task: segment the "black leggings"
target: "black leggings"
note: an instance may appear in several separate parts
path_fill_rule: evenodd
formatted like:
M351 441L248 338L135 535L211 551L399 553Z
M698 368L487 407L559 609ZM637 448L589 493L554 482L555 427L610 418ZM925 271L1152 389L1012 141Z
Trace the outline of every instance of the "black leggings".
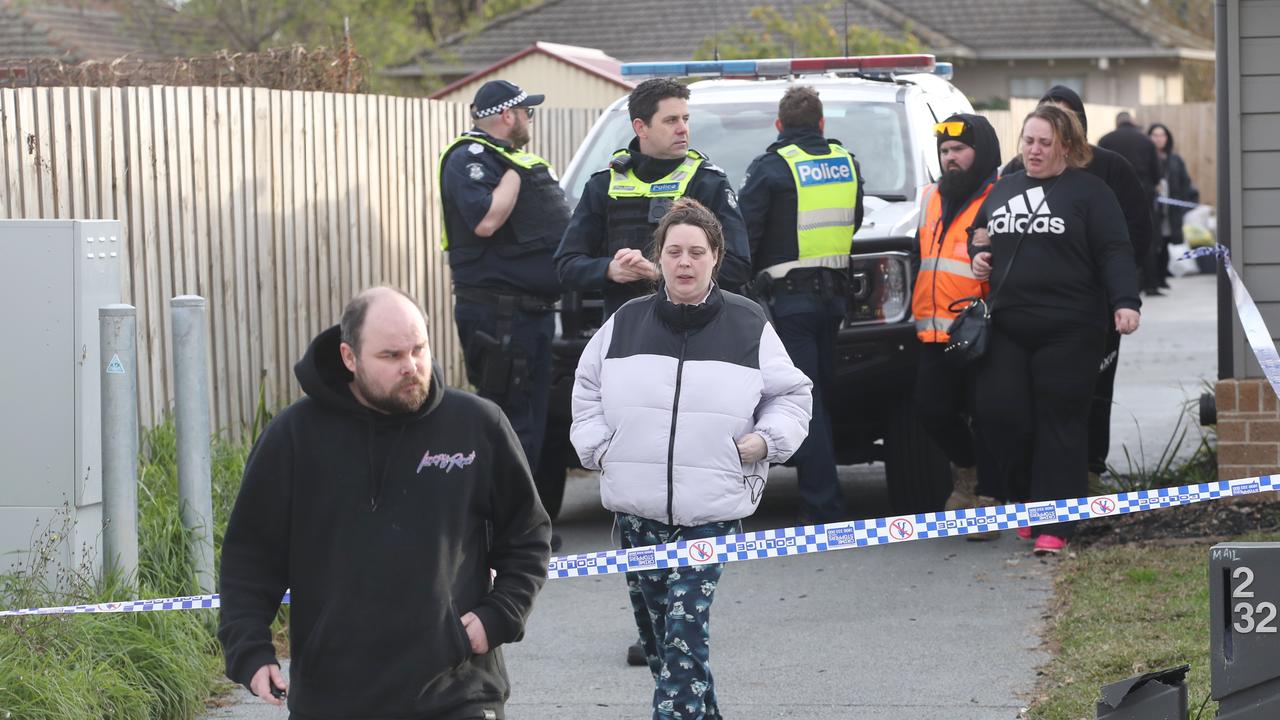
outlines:
M994 482L1013 501L1042 501L1086 496L1087 492L1089 410L1105 342L1103 326L1071 324L1032 315L1014 308L995 313L988 351L978 372L976 410L981 435L993 457ZM1037 531L1068 539L1073 532L1072 523L1037 527Z

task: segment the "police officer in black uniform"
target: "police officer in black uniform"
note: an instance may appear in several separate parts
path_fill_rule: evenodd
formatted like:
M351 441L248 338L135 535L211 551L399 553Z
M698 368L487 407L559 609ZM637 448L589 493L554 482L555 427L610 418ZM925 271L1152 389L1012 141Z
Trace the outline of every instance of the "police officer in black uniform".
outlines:
M455 139L442 153L439 168L445 232L442 241L452 271L455 299L455 319L464 354L468 378L480 395L492 400L504 410L520 440L531 469L536 473L545 430L550 382L550 347L555 328L553 311L560 289L551 259L570 216L566 199L548 162L522 149L529 140L534 107L544 102L544 95L530 95L509 81L487 81L477 92L471 110L476 127Z
M846 276L853 236L861 224L863 213L863 185L859 164L838 141L824 137L823 105L813 87L792 86L780 101L777 121L778 139L749 165L740 196L753 265L752 297L770 309L773 323L793 362L814 381L814 408L808 436L790 462L796 466L801 500L800 519L802 523L831 522L846 519L846 507L838 481L830 421L822 396L832 381L836 334L845 312L848 288Z
M713 212L723 226L727 253L717 280L725 290L736 291L749 279L750 263L746 234L736 196L723 171L689 146L688 87L666 77L643 81L631 94L627 105L636 136L627 147L615 153L608 167L590 176L554 259L560 281L567 290L603 290L606 317L628 300L652 292L659 272L644 256L657 225L675 198L686 196L696 199Z
M715 214L722 226L727 251L717 281L724 290L737 291L749 280L750 260L746 234L735 194L723 170L689 146L688 87L668 78L654 78L640 83L629 96L628 109L636 136L627 147L615 153L608 167L590 176L555 257L556 270L566 290L603 290L605 318L630 299L652 293L660 272L644 255L658 224L676 198L686 196L696 199ZM655 652L645 652L644 645L659 639L643 636L627 650L627 664L643 667ZM626 573L630 593L639 593L638 577L633 573ZM638 627L648 627L648 618L637 618Z

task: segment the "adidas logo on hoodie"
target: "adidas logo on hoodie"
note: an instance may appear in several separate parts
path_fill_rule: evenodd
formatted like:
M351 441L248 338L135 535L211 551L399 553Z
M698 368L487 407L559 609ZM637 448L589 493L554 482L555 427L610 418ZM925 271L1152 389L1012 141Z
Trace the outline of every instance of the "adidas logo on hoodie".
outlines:
M1009 199L1004 205L993 212L988 224L988 231L994 234L1047 233L1062 235L1065 231L1065 219L1051 215L1051 210L1044 196L1044 190L1040 187L1033 187Z

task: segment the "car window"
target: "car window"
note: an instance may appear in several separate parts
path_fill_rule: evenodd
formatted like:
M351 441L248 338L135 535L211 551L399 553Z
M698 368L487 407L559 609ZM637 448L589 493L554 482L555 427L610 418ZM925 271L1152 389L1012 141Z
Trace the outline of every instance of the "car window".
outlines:
M900 103L880 102L841 103L837 101L825 103L826 135L840 140L856 156L864 177L866 194L909 197L915 184L913 169L908 160L908 128L903 107ZM740 187L748 164L776 140L777 100L746 103L693 104L690 109L691 145L725 170L733 187ZM575 205L590 174L605 167L613 151L627 145L634 136L625 106L610 112L600 131L578 152L586 155L564 184L571 203Z

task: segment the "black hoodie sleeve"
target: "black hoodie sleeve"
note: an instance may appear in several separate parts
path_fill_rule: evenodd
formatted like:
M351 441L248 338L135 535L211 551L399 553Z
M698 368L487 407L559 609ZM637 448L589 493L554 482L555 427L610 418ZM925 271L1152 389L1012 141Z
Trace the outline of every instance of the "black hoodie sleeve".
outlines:
M767 222L771 209L774 190L771 182L772 174L764 171L764 166L771 153L767 153L754 159L746 171L745 178L739 194L738 200L748 240L749 251L753 264L758 263L762 244L767 233ZM753 268L753 273L761 268Z
M545 582L550 554L550 520L538 497L535 485L518 438L505 415L495 408L490 441L494 456L494 471L488 500L492 533L489 551L489 565L497 572L492 589L472 611L481 620L491 647L520 640L535 597Z
M271 638L270 627L289 582L289 547L292 482L292 448L289 438L289 411L285 411L268 425L248 457L240 490L229 521L222 546L221 565L221 603L218 636L224 650L227 677L247 687L255 672L264 665L278 664Z
M598 290L608 285L607 272L613 256L605 256L607 228L606 209L609 178L609 173L595 173L588 179L581 198L573 213L554 257L554 261L559 281L566 290Z
M1096 153L1089 170L1100 177L1112 190L1123 214L1136 263L1141 264L1146 257L1153 240L1154 230L1152 215L1143 186L1133 166L1121 155L1109 151Z
M723 289L736 292L751 280L751 255L746 227L739 207L738 198L723 172L709 169L703 164L691 184L688 194L708 208L720 222L723 229L726 253L718 275L717 281Z
M1123 215L1112 191L1098 185L1088 200L1088 212L1086 236L1098 276L1102 279L1112 311L1122 308L1138 310L1141 304L1138 294L1136 267L1131 252L1131 246L1122 221Z

